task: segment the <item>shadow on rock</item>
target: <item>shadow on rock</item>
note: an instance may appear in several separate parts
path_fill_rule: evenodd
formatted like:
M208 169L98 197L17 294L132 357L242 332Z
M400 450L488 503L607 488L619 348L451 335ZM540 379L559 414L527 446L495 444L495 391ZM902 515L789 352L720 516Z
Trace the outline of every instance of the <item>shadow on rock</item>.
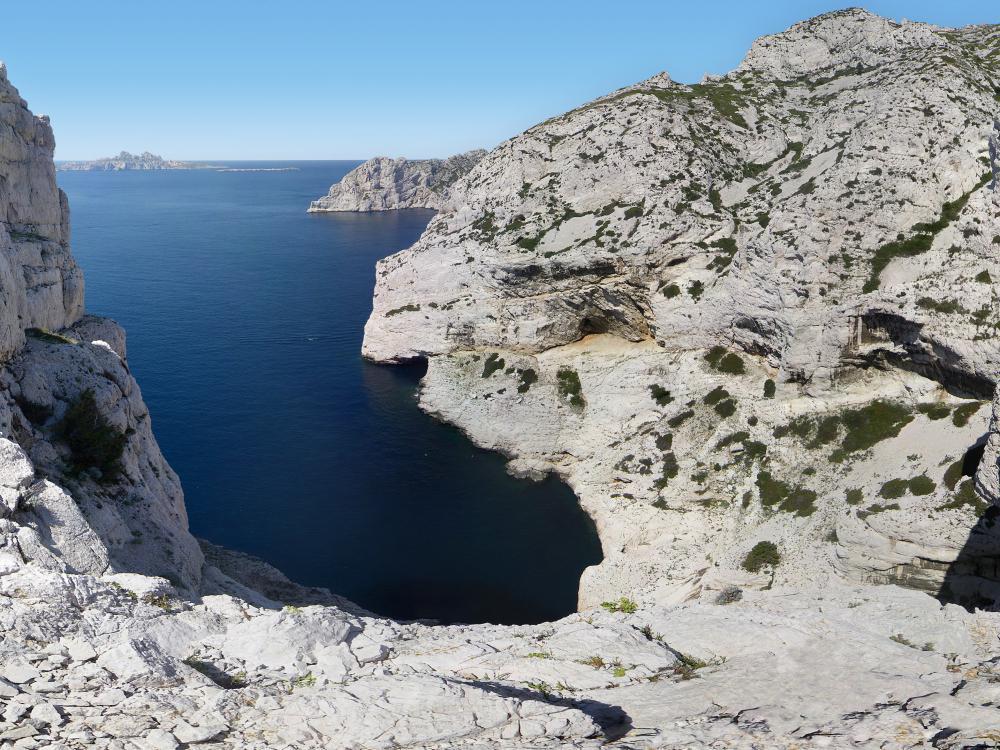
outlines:
M633 728L631 717L621 707L586 699L580 700L562 697L539 687L538 689L520 688L509 685L487 681L471 681L467 683L488 692L507 698L542 701L563 707L577 709L591 718L596 722L608 740L612 741L622 738Z
M995 611L1000 610L1000 507L991 506L982 513L972 528L957 558L948 566L941 586L935 597L943 604L950 603L960 605L970 612L976 609Z

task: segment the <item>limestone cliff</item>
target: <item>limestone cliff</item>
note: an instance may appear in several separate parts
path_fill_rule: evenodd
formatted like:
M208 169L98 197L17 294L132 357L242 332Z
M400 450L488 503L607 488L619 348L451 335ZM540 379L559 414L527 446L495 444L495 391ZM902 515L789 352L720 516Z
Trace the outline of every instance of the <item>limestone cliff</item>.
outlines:
M483 150L474 150L445 159L411 160L400 158L376 157L365 162L349 173L338 183L333 185L327 195L311 203L308 212L365 211L377 211L413 208L442 209L447 203L451 186L470 171L487 152Z
M373 312L366 327L364 354L377 362L429 358L422 407L462 428L478 443L511 456L513 472L556 472L570 483L600 528L606 560L583 576L581 605L591 606L620 593L664 602L702 588L747 582L740 563L758 542L775 542L787 563L777 568L775 582L813 585L834 568L855 581L900 581L935 589L960 553L981 503L963 473L946 472L980 441L1000 366L997 192L991 188L989 147L999 82L996 26L946 30L850 10L819 17L756 42L737 70L690 87L662 74L555 117L498 146L456 187L454 207L437 215L416 245L379 263Z
M24 330L31 328L60 329L75 322L83 312L83 279L69 251L69 210L65 196L55 183L53 162L54 138L47 118L32 115L14 87L8 82L5 67L0 63L0 286L5 292L0 298L0 360L9 357L25 340Z
M570 482L598 525L607 559L581 581L581 614L537 626L436 626L382 619L324 591L295 585L265 563L194 540L187 529L179 481L161 457L116 324L82 315L82 285L68 249L68 213L52 178L51 133L3 79L0 118L0 208L4 213L3 322L9 332L0 371L0 746L26 748L442 748L937 747L991 747L997 742L996 535L984 500L996 485L997 426L985 403L997 379L995 194L984 182L1000 46L997 26L951 30L891 22L854 9L819 17L757 42L737 72L690 88L658 76L549 121L501 145L448 191L449 198L416 246L379 264L375 309L366 329L365 354L378 360L430 359L420 405L511 458L511 471L533 477L553 470Z

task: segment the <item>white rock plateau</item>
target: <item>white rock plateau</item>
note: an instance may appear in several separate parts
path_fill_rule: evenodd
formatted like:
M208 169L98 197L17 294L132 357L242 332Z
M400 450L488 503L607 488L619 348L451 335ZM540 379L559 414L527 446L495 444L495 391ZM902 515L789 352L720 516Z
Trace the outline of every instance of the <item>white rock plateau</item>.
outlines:
M534 478L553 471L570 484L597 525L606 558L581 579L579 612L554 623L521 626L404 624L379 617L325 591L298 586L261 561L193 539L187 528L181 484L160 454L117 324L83 315L82 280L69 252L68 209L54 182L52 132L0 73L0 747L21 748L807 748L983 748L1000 746L1000 538L996 535L1000 404L989 406L998 376L999 195L989 183L991 136L1000 82L1000 26L939 29L850 10L824 15L757 42L735 72L690 87L662 74L548 121L502 144L454 184L416 245L381 262L363 354L381 362L427 359L420 406L509 458L511 472ZM356 181L346 205L393 208L411 200ZM82 443L73 435L82 414L97 429Z

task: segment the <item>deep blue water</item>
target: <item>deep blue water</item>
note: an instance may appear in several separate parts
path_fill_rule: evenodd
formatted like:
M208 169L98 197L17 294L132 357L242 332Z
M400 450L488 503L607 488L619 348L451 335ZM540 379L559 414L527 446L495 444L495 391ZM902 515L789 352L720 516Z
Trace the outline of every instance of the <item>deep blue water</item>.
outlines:
M526 623L556 618L574 610L580 572L601 558L596 533L568 488L553 480L538 484L509 478L500 457L475 448L456 431L421 413L415 403L418 370L366 364L359 355L365 320L370 313L375 261L416 241L431 215L425 211L308 216L304 209L358 162L296 162L299 171L226 173L213 171L58 173L71 202L74 252L86 275L88 311L117 319L128 331L129 363L143 390L160 445L183 482L192 532L217 543L261 556L301 583L325 586L377 612L401 618L431 617L448 621Z

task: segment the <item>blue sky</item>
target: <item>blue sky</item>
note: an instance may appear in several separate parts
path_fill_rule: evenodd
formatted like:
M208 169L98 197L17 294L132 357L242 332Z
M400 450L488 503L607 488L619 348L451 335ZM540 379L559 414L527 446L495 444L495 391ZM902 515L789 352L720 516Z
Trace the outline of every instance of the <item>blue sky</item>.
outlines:
M124 150L151 150L166 157L186 159L257 159L366 158L373 155L440 156L479 146L491 147L537 122L614 89L666 70L678 81L695 82L706 72L721 73L737 65L754 37L783 30L796 21L851 4L816 0L694 0L687 2L560 0L401 2L394 0L343 2L173 0L168 3L50 0L44 3L5 4L0 32L0 60L7 62L10 77L35 112L51 115L58 143L57 159L94 158ZM1000 21L997 0L876 0L864 6L885 16L952 25Z

